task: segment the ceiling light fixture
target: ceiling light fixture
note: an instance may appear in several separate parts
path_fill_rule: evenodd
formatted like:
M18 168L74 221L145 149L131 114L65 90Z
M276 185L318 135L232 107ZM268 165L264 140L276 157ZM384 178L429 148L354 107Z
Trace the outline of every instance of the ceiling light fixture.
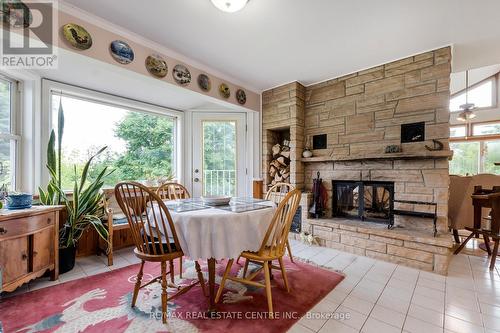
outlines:
M461 121L466 122L476 117L476 114L474 114L473 109L475 108L475 104L473 103L468 103L468 91L469 87L468 76L468 70L466 70L466 81L465 96L466 100L465 104L461 105L460 106L460 110L464 110L458 115L457 120Z
M211 0L212 4L220 10L222 11L231 13L236 12L244 8L249 0Z

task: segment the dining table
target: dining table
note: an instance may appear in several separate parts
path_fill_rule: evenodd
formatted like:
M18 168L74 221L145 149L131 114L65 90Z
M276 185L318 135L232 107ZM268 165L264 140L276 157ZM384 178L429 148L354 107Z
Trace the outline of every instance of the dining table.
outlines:
M228 205L214 206L207 205L202 198L195 198L164 201L172 218L178 239L185 256L193 260L206 260L208 272L208 313L211 317L216 313L215 294L215 288L216 266L217 260L238 258L243 251L258 251L272 219L276 206L273 202L267 200L241 197L233 197ZM161 211L156 204L149 208L150 221L160 220L159 215ZM165 231L160 230L161 235L166 235Z

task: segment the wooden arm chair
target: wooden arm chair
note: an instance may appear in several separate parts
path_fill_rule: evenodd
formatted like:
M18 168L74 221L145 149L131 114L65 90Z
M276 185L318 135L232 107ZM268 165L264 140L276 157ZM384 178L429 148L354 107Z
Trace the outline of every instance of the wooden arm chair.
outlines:
M98 243L98 254L105 253L107 257L107 265L112 267L113 263L113 250L114 252L113 238L115 231L129 229L129 225L126 216L122 213L114 195L114 189L104 189L103 203L104 215L102 219L103 224L108 231L108 236L106 240L99 238Z
M172 296L168 299L167 290L167 275L170 274L171 286L176 287L174 283L174 259L181 258L184 254L180 245L173 222L167 207L157 194L143 185L135 182L123 182L116 185L115 190L115 195L119 205L126 216L131 230L135 245L134 253L141 261L140 269L137 275L137 280L135 284L131 306L134 308L140 288L155 282L160 282L162 290L162 313L163 323L167 322L167 300L171 300L183 294L200 282L203 293L206 294L204 281L199 262L194 262L198 276L198 280L188 286L181 288ZM161 275L142 285L143 267L145 262L161 262ZM142 207L156 207L160 210L160 214L143 214ZM170 265L167 273L167 261Z
M173 182L168 182L159 186L156 191L159 197L163 200L172 200L187 199L191 198L189 191L181 184ZM182 278L182 262L183 258L181 257L179 260L180 274L180 278Z
M265 287L270 318L273 318L273 310L271 288L271 269L280 269L283 279L285 288L289 293L290 289L283 260L288 235L292 221L300 202L301 192L295 189L286 194L286 195L280 203L273 217L266 233L262 241L260 248L257 252L245 251L240 256L246 259L242 277L234 277L229 275L234 259L229 260L216 296L215 302L219 301L227 279L249 285L260 287ZM248 266L251 261L262 266L247 277L246 276ZM265 280L265 284L253 281L262 270L264 272ZM273 266L272 260L278 260L280 266Z

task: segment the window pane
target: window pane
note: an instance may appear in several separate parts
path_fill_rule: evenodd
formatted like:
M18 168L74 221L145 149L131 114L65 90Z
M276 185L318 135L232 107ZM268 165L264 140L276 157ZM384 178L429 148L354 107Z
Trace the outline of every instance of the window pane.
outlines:
M63 188L71 191L75 177L73 166L77 166L78 176L89 157L103 147L108 147L94 162L90 177L96 177L98 172L105 166L115 170L106 180L105 186L114 186L117 182L125 180L161 180L173 174L175 140L174 135L174 121L171 117L154 115L130 111L126 109L63 96L62 101L65 119L65 125L62 143L62 178ZM57 118L60 96L52 95L53 128L57 129Z
M500 123L489 123L487 124L478 124L473 125L473 135L485 135L500 134Z
M203 121L203 173L204 177L203 182L203 195L227 195L232 196L236 195L236 122L232 121Z
M8 190L15 190L15 181L14 177L15 163L15 158L16 144L15 140L1 139L0 142L0 186L5 185Z
M450 137L465 137L466 135L466 126L453 126L455 127L450 127Z
M496 162L500 162L500 141L488 141L484 142L484 172L487 173L500 174L500 167L493 164Z
M453 142L455 143L450 143L450 147L453 152L453 158L450 164L450 174L463 175L471 175L479 173L479 162L480 142Z
M11 129L11 83L7 81L0 80L0 132L10 133Z
M493 99L493 80L488 80L482 84L469 90L468 95L468 103L474 103L477 108L491 107ZM450 111L460 111L460 105L465 104L466 100L465 92L464 92L450 99Z

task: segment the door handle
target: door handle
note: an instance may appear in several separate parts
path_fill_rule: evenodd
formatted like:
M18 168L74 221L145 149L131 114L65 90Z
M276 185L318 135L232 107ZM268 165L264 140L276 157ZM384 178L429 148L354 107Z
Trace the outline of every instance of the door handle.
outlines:
M7 233L7 230L5 228L1 227L0 228L0 235L3 235Z

